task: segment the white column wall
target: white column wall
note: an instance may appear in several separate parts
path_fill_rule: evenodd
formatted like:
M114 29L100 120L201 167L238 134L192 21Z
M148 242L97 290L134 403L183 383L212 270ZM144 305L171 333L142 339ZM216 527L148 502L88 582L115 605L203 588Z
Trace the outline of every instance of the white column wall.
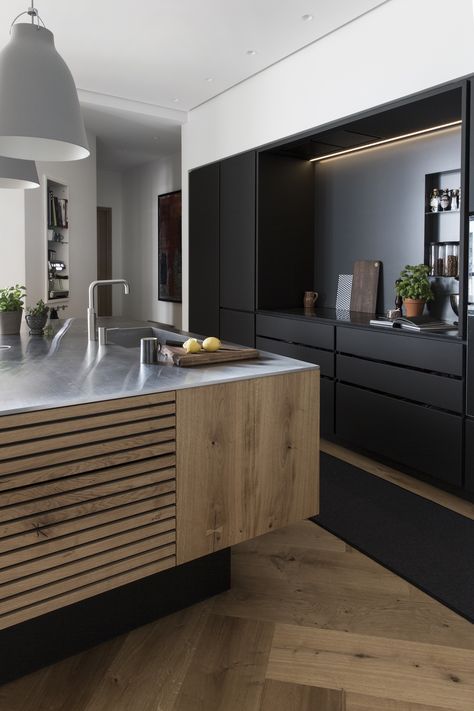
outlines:
M181 304L158 301L158 195L181 189L181 172L180 153L168 157L159 159L125 172L123 176L123 276L130 281L131 289L130 295L123 297L123 314L128 317L143 320L152 320L181 327Z
M123 278L123 227L122 223L123 219L123 177L121 172L113 170L106 170L98 169L97 174L97 206L104 207L110 207L112 211L112 278ZM122 315L123 303L123 291L121 287L113 287L112 292L112 315L117 316Z
M26 280L25 269L25 194L23 190L9 189L0 189L0 218L1 222L0 237L0 288L5 288L17 284L24 285Z

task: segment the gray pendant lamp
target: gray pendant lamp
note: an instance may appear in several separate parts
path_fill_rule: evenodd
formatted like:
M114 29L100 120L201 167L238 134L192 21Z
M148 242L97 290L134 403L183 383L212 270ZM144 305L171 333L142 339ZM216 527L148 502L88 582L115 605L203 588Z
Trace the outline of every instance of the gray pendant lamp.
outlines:
M72 76L66 64L54 47L54 35L42 25L42 21L32 3L30 8L16 17L11 26L11 39L0 53L0 156L30 160L49 161L71 161L86 158L90 154L76 89ZM14 24L18 18L26 14L30 15L31 23Z
M0 189L6 188L27 189L36 188L40 185L35 164L33 161L22 160L0 157Z

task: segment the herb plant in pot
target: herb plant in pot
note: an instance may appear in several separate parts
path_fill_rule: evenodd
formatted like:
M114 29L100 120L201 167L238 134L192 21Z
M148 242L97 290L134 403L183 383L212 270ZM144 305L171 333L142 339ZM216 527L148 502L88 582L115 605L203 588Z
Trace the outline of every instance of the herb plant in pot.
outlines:
M429 273L429 267L423 263L416 265L408 265L401 271L400 276L395 285L396 292L403 300L403 304L405 308L405 313L408 318L420 316L423 314L424 307L427 302L432 301L434 297L430 282L428 277Z
M30 335L43 335L43 330L47 322L49 307L40 299L33 307L27 307L25 319L30 330Z
M26 295L25 286L16 285L0 289L0 335L12 335L19 334L20 330L24 299Z

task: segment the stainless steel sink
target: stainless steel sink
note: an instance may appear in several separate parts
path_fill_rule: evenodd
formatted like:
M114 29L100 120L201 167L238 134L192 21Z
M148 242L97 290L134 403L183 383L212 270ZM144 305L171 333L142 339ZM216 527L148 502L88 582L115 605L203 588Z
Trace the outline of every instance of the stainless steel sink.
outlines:
M127 348L139 348L141 338L156 337L161 344L169 343L174 344L182 343L186 340L186 336L183 336L173 331L169 331L150 326L151 327L109 328L105 328L105 337L107 345L118 345Z

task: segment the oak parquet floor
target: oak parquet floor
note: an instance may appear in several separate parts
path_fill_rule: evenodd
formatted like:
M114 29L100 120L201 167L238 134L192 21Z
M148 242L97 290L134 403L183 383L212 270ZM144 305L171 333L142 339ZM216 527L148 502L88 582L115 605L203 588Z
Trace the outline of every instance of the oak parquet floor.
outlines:
M303 522L237 546L233 552L233 585L232 590L0 688L0 711L472 711L474 707L474 626L414 587L311 522ZM402 475L353 454L355 464L417 492L472 518L472 505ZM328 444L331 454L351 459L351 453Z

